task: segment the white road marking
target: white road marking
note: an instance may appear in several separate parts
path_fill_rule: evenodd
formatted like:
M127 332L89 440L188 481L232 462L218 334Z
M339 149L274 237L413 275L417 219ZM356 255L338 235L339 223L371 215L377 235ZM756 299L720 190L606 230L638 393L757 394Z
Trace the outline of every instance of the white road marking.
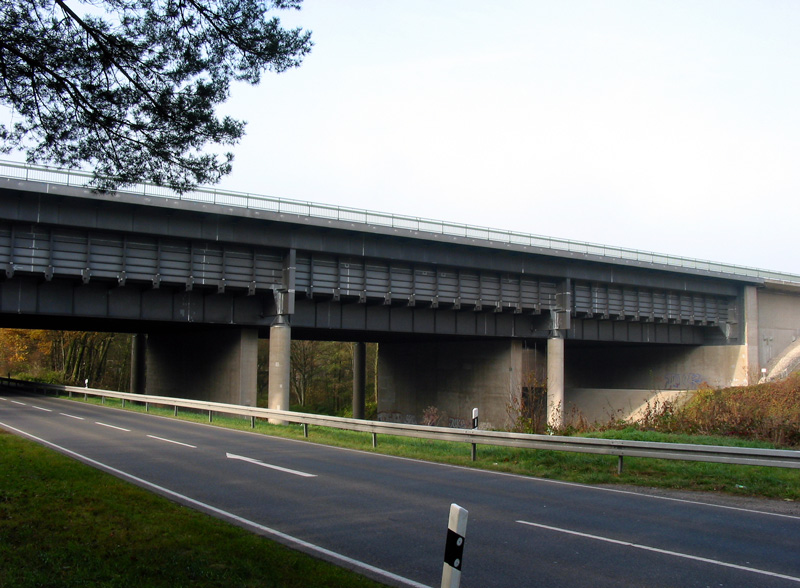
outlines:
M11 402L15 404L23 406L27 406L28 405L22 402L12 400Z
M48 412L52 412L52 410L50 409L45 408L33 405L31 405L33 408L38 410Z
M170 443L187 447L192 448L197 448L196 446L177 441L172 440L155 436L153 435L147 435L147 437L158 440Z
M82 417L81 417L65 413L58 413L60 414L67 417L78 420L86 420Z
M0 421L0 426L55 449L65 454L117 476L165 495L171 496L185 503L207 512L212 513L236 523L288 543L370 573L383 578L414 588L432 588L428 585L423 584L371 565L335 552L289 535L184 495L107 465L11 426Z
M800 583L800 577L791 576L754 568L688 554L661 549L653 547L575 531L521 520L515 521L521 524L585 538L602 541L608 543L625 546L670 556L682 558L753 573L788 580Z
M303 477L317 477L316 475L300 471L290 469L262 462L255 459L228 453L225 454L229 458L243 461L264 467Z
M127 432L130 432L130 429L128 429L100 422L95 422L95 424L102 426L119 430Z

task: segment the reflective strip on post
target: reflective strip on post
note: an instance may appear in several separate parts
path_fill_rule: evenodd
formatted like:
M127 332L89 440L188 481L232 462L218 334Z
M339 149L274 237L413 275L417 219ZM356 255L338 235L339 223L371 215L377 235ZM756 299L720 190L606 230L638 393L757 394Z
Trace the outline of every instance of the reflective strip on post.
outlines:
M441 588L458 588L460 583L464 544L468 517L468 511L456 504L451 504L449 516Z

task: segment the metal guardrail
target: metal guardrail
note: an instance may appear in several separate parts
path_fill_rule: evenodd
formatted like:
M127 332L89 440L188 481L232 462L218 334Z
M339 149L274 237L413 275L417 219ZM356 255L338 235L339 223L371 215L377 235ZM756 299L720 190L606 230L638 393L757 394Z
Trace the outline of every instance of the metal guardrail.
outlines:
M213 413L220 413L250 417L252 427L257 419L268 419L303 425L307 437L309 425L371 433L375 447L378 434L473 444L473 460L475 445L489 445L618 456L618 471L622 471L623 457L633 457L789 468L800 468L800 451L652 442L525 434L475 429L459 429L381 422L276 410L178 398L136 394L67 386L62 386L0 378L0 386L32 392L56 392L116 399L144 404L149 411L149 404L174 407L176 416L179 408L207 411L211 422Z
M790 283L800 283L800 275L631 249L469 225L365 210L229 191L201 188L179 195L168 188L148 183L138 183L126 188L126 192L143 195L258 210L375 226L382 226L508 244L534 247L564 253L596 256L614 261L647 263L736 276L761 278ZM9 178L79 187L85 187L94 176L88 172L42 166L30 165L0 160L0 176Z

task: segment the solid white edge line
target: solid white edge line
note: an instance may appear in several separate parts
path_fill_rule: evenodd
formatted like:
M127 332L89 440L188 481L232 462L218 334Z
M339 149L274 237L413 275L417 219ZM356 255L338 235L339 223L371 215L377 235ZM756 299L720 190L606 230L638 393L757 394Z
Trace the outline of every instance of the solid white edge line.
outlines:
M102 426L119 430L127 432L131 432L131 430L129 429L124 428L104 423L96 421L95 420L95 424Z
M197 448L196 446L181 442L160 437L148 434L147 437L157 440L166 442L187 447L192 448Z
M59 413L60 415L74 419L79 420L86 420L82 417L81 417L61 412L63 413Z
M516 523L557 532L629 547L657 553L691 560L758 574L792 581L800 583L800 577L796 577L745 566L725 562L708 558L672 551L600 536L585 533L577 531L540 524L521 520L517 520Z
M238 455L226 453L226 458L243 461L267 468L303 477L317 477L317 475L304 472L266 463L256 459Z
M0 426L48 446L98 468L115 475L192 505L203 510L214 513L230 520L272 536L310 551L363 570L384 578L404 584L413 588L432 588L432 587L398 575L305 541L213 506L191 498L105 464L1 422Z

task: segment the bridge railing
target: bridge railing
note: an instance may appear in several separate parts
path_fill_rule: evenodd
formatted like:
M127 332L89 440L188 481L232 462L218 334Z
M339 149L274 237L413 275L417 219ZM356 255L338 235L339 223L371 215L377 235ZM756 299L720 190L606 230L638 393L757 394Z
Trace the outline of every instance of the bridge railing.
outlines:
M303 425L306 437L309 425L372 433L373 446L377 446L377 435L388 435L472 444L475 459L475 445L489 445L618 456L618 468L621 473L624 456L662 459L790 468L800 468L800 451L703 445L681 444L527 434L475 429L460 429L382 422L276 410L213 402L75 387L54 385L0 378L0 386L26 392L67 394L73 396L112 398L127 402L143 403L149 411L149 405L173 407L176 415L179 408L208 412L210 422L214 413L219 413L249 417L254 428L256 419L269 419Z
M334 220L366 225L384 226L428 233L447 235L485 241L534 247L563 253L595 256L607 259L660 265L735 276L762 278L792 283L800 283L800 275L632 249L463 224L324 204L206 188L200 188L179 195L168 188L148 183L139 183L125 188L126 192L148 196L215 204L224 206L267 211L313 218ZM88 186L93 176L88 172L0 161L0 176L11 178L80 187Z

